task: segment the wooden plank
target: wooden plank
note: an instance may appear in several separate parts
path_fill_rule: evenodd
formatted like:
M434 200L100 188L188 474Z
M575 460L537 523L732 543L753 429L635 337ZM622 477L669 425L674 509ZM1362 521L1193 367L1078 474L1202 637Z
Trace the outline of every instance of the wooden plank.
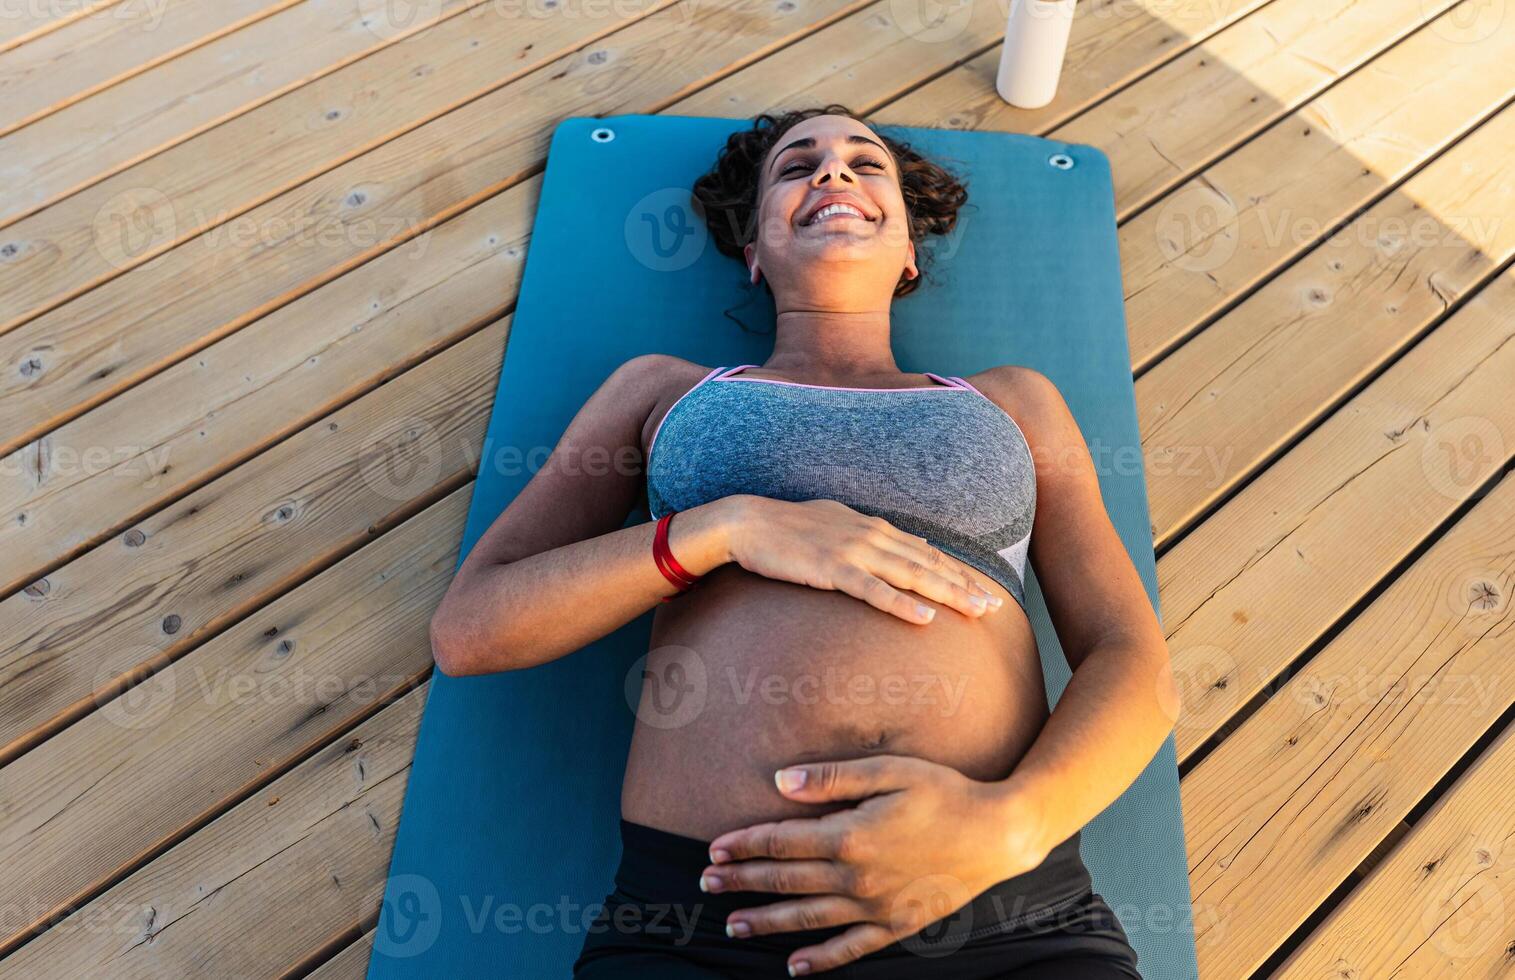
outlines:
M754 117L760 113L838 102L862 116L922 84L923 79L974 53L1004 33L1005 12L994 4L957 4L941 24L920 24L917 7L877 2L851 12L797 44L761 51L761 58L747 57L740 73L726 74L695 91L692 85L676 104L663 110L676 115L710 115L732 118Z
M501 316L515 298L540 183L539 176L460 215L407 244L273 312L190 359L181 362L0 461L0 512L20 517L0 523L0 594L11 594L180 497Z
M221 0L217 4L198 0L169 0L156 4L130 3L120 6L120 16L107 12L78 20L15 51L0 61L0 137L58 110L288 6L301 0ZM0 142L0 153L10 153Z
M0 932L0 951L129 873L174 866L173 857L157 857L196 828L253 794L278 796L267 785L303 758L424 678L432 668L427 624L455 568L471 487L466 486L227 631L0 771L0 794L6 817L0 828L0 875L6 895L25 896L24 914L8 915Z
M1277 980L1314 980L1321 977L1412 977L1428 980L1497 977L1508 972L1510 959L1509 909L1515 902L1514 850L1509 845L1515 827L1510 808L1510 786L1515 784L1515 729L1507 728L1492 747L1460 778L1366 882L1347 897L1272 976ZM1508 605L1508 590L1501 598Z
M1495 31L1471 41L1451 29L1465 9L1459 5L1240 149L1207 169L1122 226L1120 236L1129 335L1134 365L1141 371L1314 243L1321 233L1379 197L1470 126L1508 101L1515 89L1509 74L1500 67L1514 57L1515 30Z
M695 77L725 70L728 60L757 43L752 32L760 22L773 32L772 44L810 26L790 11L704 6L688 25L681 10L663 11L616 34L612 44L573 53L534 75L518 80L296 188L200 238L171 251L0 338L0 357L13 352L25 369L0 377L0 417L10 438L0 451L8 452L230 332L540 169L553 125L587 99L604 111L653 111L679 87L684 73L669 67L668 35L680 31L676 56ZM603 102L607 85L629 104L610 106Z
M1515 455L1515 401L1507 397L1515 362L1515 274L1507 271L1158 560L1163 619L1174 670L1183 689L1184 712L1174 734L1182 761L1369 592L1379 580Z
M1515 702L1515 659L1510 658L1515 609L1515 477L1508 477L1463 517L1320 653L1182 780L1182 790L1190 873L1201 976L1250 976L1336 890ZM1515 830L1515 805L1503 806L1507 830Z
M349 159L381 135L385 138L477 94L477 88L502 82L493 72L499 58L448 65L430 49L451 30L446 25L424 37L424 48L404 44L382 58L370 59L300 92L297 101L283 101L267 110L286 117L319 118L332 107L362 100L366 111L319 127L296 142L282 136L282 128L259 117L236 121L162 159L96 188L57 214L43 214L15 229L10 243L20 250L0 276L16 297L12 308L0 302L0 324L14 324L142 261L203 228L205 221L226 221L256 202L317 172L318 167ZM110 153L123 114L134 132L157 119L117 108L92 128L72 119L67 129L39 133L31 151L17 157L35 163L27 169L34 184L46 179L74 189L85 176L97 176L99 154ZM916 45L914 62L926 54L926 65L946 64L995 39L1004 25L981 4L963 36L941 45L932 34L920 43L892 19L892 8L880 2L867 9L867 26L856 27L844 41L866 51L883 41ZM503 44L520 44L518 24L482 17L482 27L504 33L498 39L463 30L480 18L453 24L459 39L450 44L465 56ZM111 214L123 210L139 219L145 228L124 245L109 245L98 255L96 214ZM257 171L233 170L207 180L199 159L237 158L241 153L263 162ZM409 53L421 49L430 57L419 63L432 70L421 82L388 91L417 68ZM1185 0L1179 11L1195 20L1218 17L1214 3ZM900 72L900 65L863 59L850 67L868 67L909 80L915 71ZM546 57L552 42L536 38L532 60L515 65L515 74ZM721 93L720 112L732 114L731 99L748 90L740 87ZM1134 45L1125 61L1145 66L1152 53ZM29 210L42 200L56 200L56 189L39 185ZM242 61L259 51L227 50L214 56ZM155 146L177 132L158 125L149 143ZM790 70L778 77L815 77L813 57L798 74ZM76 132L99 133L79 148ZM733 52L728 61L742 61ZM760 43L753 53L765 53ZM681 22L690 12L679 11Z
M381 49L484 0L441 0L409 8L415 17L391 31L384 0L303 0L298 6L218 39L0 139L0 154L7 162L0 174L16 178L0 202L0 226L8 225L108 177ZM364 105L361 98L334 99L327 108L338 116L305 115L314 131L345 125ZM116 193L156 188L157 174L146 174ZM201 163L185 165L202 180L215 176ZM95 236L94 216L108 199L91 201L96 211L83 213ZM44 226L31 233L49 235Z
M1035 134L1045 134L1120 90L1267 4L1270 0L1082 0L1077 4L1056 96L1047 107L1028 111L1008 104L995 92L1004 23L984 52L881 109L874 118L879 123Z
M994 95L998 50L985 55L987 77L961 72L921 87L883 113L882 118L912 125L939 126L944 109L955 109L964 100L992 98L999 105L984 116L966 112L963 128L1028 132L1099 147L1110 159L1119 221L1123 221L1179 183L1354 71L1421 25L1453 6L1453 1L1390 0L1369 5L1349 0L1275 0L1126 86L1108 100L1055 127L1040 126L1057 104L1029 113L1013 108ZM1172 34L1166 22L1158 19L1156 29Z
M1454 300L1474 291L1515 255L1515 224L1498 217L1515 213L1515 169L1488 166L1515 143L1515 107L1510 107L1476 131L1137 380L1136 391L1144 457L1152 462L1147 477L1155 541L1160 549L1437 322Z
M357 941L348 946L309 975L308 980L362 980L366 977L374 941L374 931L370 930Z
M28 520L0 525L0 593L20 588L144 514L183 493L382 377L385 371L400 370L469 329L483 316L497 315L514 294L519 254L526 246L537 188L533 177L424 235L249 325L244 341L236 334L211 348L225 353L181 362L137 389L127 389L107 412L89 413L12 452L0 467L0 502ZM872 7L826 28L825 45L865 54L863 67L849 63L827 82L832 94L854 100L879 83L864 70L872 64L894 73L904 52L891 51L891 35L878 29ZM460 238L474 235L505 250L508 262L491 264L500 289L474 292L472 285L447 283L432 299L457 315L457 322L413 312L413 297L446 281L479 259ZM722 114L721 101L744 87L719 84L672 107L680 115ZM732 77L755 79L747 88L756 91L771 83L767 65L793 51L810 52L815 41L808 39ZM1100 47L1104 64L1130 67L1135 56ZM353 353L369 373L343 369L351 360L333 353ZM313 357L320 357L321 370L295 370ZM367 345L380 338L393 349L369 352ZM293 372L301 378L297 391L285 383ZM388 311L402 309L403 331ZM224 414L230 404L238 405L234 417ZM454 221L466 223L467 230L454 230ZM1139 33L1131 43L1151 41ZM168 469L154 461L173 459Z
M367 322L371 297L347 279L373 275L375 282L386 283L376 300L388 305L390 283L407 283L427 276L439 283L452 273L435 269L423 248L415 247L414 269L392 263L364 267L309 295L343 292L341 304L321 303L317 310L298 302L278 312L307 318L301 333L284 332L236 346L236 355L223 357L223 364L237 364L242 357L267 363L267 371L228 371L214 380L204 371L169 371L173 379L167 388L153 388L148 397L125 400L107 421L88 415L34 444L14 451L0 470L0 497L31 520L0 528L6 546L5 587L13 590L45 573L50 563L61 562L118 529L158 501L169 500L215 469L194 465L197 459L242 459L262 444L240 438L232 445L217 440L230 426L214 419L224 391L233 399L250 397L307 357L321 354L327 363L316 382L330 377L330 345L341 335L343 350L353 350L378 333L373 330L355 336L312 332L310 323ZM296 400L263 400L259 409L268 440L299 422L288 410L308 403L313 413L328 409L330 398L348 395L357 380L345 374L333 377L332 394L321 395L306 386ZM858 14L838 22L817 42L867 53L870 64L892 65L887 40L880 42L871 17ZM848 99L865 98L874 78L857 76L851 64L825 82L831 93ZM710 98L700 92L672 107L684 115L721 111L720 100L731 86L719 82ZM40 465L55 459L82 460L89 447L111 447L112 465ZM155 473L144 461L172 451L176 463L171 474ZM1104 55L1101 64L1120 64L1132 71L1132 55L1121 59L1114 47L1090 47ZM524 246L530 220L502 217L509 222ZM162 392L174 392L168 403L187 409L178 416L162 411ZM532 203L512 208L512 214L530 215L535 207L535 188L531 188ZM499 305L493 301L475 305L465 321ZM776 55L776 59L796 50L811 51L812 38ZM425 348L393 354L401 366ZM131 404L156 404L153 412L132 412ZM435 337L416 323L417 337L431 343ZM101 492L82 491L83 481L108 476L91 484ZM741 78L768 65L766 60L733 77ZM1130 42L1145 45L1151 39L1137 33ZM245 401L238 401L243 413L251 409ZM1203 2L1191 14L1211 7ZM433 239L449 226L430 232ZM195 454L186 466L185 453ZM480 209L493 208L489 200Z
M332 743L268 787L0 963L0 977L105 976L124 978L280 976L336 931L373 917L379 907L426 691L424 687L391 704L344 739Z
M299 222L270 228L251 219L233 221L256 205L568 54L651 10L668 9L668 0L614 6L609 17L456 16L470 3L451 3L452 18L361 58L379 40L362 25L383 19L386 0L363 0L361 9L335 3L322 22L311 24L305 8L290 9L267 34L256 31L251 39L264 51L288 30L308 31L312 25L350 35L346 64L302 86L165 150L69 198L66 202L11 225L5 236L15 251L0 268L0 330L9 329L207 231L232 222L229 233L271 248L300 226ZM341 50L327 45L296 61L307 69ZM245 56L248 51L228 46L211 57ZM171 131L155 133L150 145L181 135ZM683 17L676 9L664 16L665 25ZM234 107L220 104L213 110L221 117ZM257 160L257 166L231 166L242 160ZM344 187L339 197L347 198L355 188ZM302 120L295 134L289 120Z
M0 622L7 625L0 653L0 760L27 749L152 669L158 669L465 481L475 467L495 389L508 325L503 320L461 342L141 522L126 533L50 574L45 586L18 593L0 603Z
M6 9L6 16L0 19L0 53L4 53L68 25L81 18L93 15L119 4L122 0L76 0L67 3L18 4Z

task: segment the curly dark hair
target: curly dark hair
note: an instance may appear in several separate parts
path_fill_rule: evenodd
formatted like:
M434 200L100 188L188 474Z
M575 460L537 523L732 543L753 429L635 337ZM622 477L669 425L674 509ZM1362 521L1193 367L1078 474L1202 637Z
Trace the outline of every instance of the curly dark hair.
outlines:
M833 103L823 106L756 116L752 128L731 133L713 168L695 181L691 192L703 210L705 223L720 253L742 260L744 247L756 236L760 185L759 172L768 152L790 128L802 121L823 114L845 115L869 126L895 157L902 194L907 209L911 240L917 244L916 264L921 276L911 279L903 273L892 294L897 298L913 292L926 273L925 255L919 247L927 236L947 234L955 227L959 210L968 197L964 182L940 165L924 158L907 142L889 136L842 104Z

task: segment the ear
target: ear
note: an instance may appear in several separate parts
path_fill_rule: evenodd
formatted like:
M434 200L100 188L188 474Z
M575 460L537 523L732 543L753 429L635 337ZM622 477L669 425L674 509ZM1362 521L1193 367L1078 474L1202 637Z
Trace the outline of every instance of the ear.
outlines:
M916 253L914 241L909 241L908 246L905 270L908 274L908 278L913 279L919 277L919 271L915 262Z
M761 271L755 253L755 244L751 243L745 245L743 250L745 260L749 270L749 277L750 281L754 286L758 283L761 276Z

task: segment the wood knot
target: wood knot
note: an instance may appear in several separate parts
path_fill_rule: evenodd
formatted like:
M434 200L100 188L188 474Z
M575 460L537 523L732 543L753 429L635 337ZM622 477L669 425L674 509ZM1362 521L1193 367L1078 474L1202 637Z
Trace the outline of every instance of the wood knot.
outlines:
M165 634L172 635L177 633L181 627L182 623L181 617L176 614L170 614L163 619L162 624L162 629Z
M45 597L50 591L50 583L46 578L42 578L24 588L25 595L35 598Z
M1501 603L1501 596L1497 587L1493 582L1481 580L1474 583L1470 586L1472 608L1482 611L1487 611L1497 608Z
M124 542L127 547L140 547L145 541L145 534L139 529L134 528L128 531L124 536Z

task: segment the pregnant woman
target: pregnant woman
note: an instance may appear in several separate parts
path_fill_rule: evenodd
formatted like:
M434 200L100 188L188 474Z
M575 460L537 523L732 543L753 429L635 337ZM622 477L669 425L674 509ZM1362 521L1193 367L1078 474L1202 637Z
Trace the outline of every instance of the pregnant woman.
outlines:
M1027 367L999 366L967 378L901 373L890 351L890 305L918 284L917 243L952 229L967 191L948 171L836 105L762 117L732 138L694 190L716 243L770 289L777 311L774 351L764 364L708 366L655 354L622 364L578 412L545 464L473 547L431 622L437 665L450 676L529 668L572 653L651 609L656 611L622 794L623 857L611 892L574 966L580 980L672 980L789 976L1139 979L1134 949L1079 857L1079 830L1135 780L1172 730L1180 704L1163 636L1144 589L1104 510L1092 461L1074 419L1051 381ZM1050 715L1037 645L1024 605L1029 561L1074 674ZM651 521L625 527L644 490Z

